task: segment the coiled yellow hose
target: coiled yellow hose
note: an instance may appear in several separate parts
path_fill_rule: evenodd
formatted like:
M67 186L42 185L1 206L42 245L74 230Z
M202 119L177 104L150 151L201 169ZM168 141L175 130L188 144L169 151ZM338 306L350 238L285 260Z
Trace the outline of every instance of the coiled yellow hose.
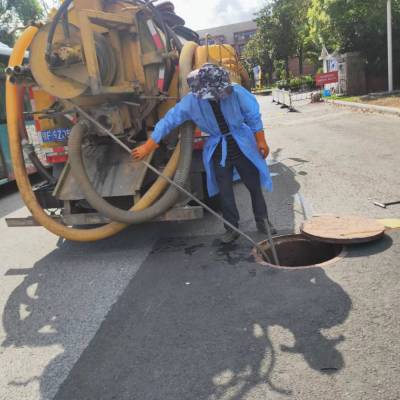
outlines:
M32 214L33 218L41 225L54 234L69 240L81 242L89 242L101 240L112 236L118 233L128 226L125 224L112 222L101 227L86 229L81 229L71 228L60 223L51 218L42 208L38 202L33 192L27 173L22 151L19 128L19 119L22 118L22 112L18 98L17 86L13 85L7 79L6 88L6 99L7 121L10 149L13 167L16 180L22 199ZM9 66L12 67L23 64L24 55L38 30L38 28L32 26L26 29L18 39L9 60ZM159 178L142 198L132 209L132 211L138 211L149 207L160 195L164 191L168 184L164 179ZM193 54L197 46L194 42L189 42L181 56L180 62L185 72L192 66ZM163 173L171 178L176 171L180 155L180 147L178 144Z

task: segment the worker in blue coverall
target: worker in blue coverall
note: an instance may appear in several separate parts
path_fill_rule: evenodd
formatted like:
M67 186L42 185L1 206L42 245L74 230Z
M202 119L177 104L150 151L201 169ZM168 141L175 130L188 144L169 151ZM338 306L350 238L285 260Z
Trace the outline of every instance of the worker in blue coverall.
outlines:
M223 217L234 226L238 227L239 221L239 213L236 205L233 188L233 175L235 167L244 184L250 192L253 210L258 231L267 233L265 223L269 223L266 203L262 191L262 187L272 192L272 183L268 167L265 160L270 152L265 139L259 106L255 96L239 85L231 83L229 73L221 67L209 63L204 65L199 69L191 72L187 78L191 92L184 97L157 123L151 136L146 143L134 149L131 153L135 159L143 159L158 147L158 143L177 127L186 121L191 120L203 131L210 135L205 144L203 152L203 160L207 178L207 188L210 196L220 194L220 201ZM225 227L226 231L220 240L224 243L230 243L236 240L239 235L229 227ZM273 227L271 232L276 233Z

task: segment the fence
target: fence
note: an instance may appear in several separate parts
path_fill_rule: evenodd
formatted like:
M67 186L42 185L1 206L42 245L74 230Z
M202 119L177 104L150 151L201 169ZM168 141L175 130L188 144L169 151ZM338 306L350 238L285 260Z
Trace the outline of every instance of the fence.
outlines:
M272 101L277 104L287 108L291 111L296 111L295 108L294 103L302 101L311 100L314 92L294 93L289 90L277 89L273 89L272 94L273 99Z
M286 90L280 89L273 89L272 94L273 99L272 101L277 104L289 108L289 110L293 110L291 92Z

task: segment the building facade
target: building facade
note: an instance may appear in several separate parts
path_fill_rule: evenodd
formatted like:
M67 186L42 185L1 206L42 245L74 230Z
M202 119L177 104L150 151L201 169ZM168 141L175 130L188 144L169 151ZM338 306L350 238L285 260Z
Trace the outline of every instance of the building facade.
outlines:
M209 35L208 44L228 44L234 46L239 55L242 55L244 49L249 40L253 37L257 30L257 25L253 20L244 22L211 28L197 31L200 36L201 44L205 44L206 40L206 36Z
M244 22L221 26L197 31L200 37L200 42L203 46L206 42L206 38L208 35L208 44L228 44L233 46L241 57L243 54L244 49L249 40L257 33L257 25L253 20ZM300 66L298 57L291 57L289 60L289 71L292 76L300 76ZM303 60L303 75L314 75L317 67L307 60ZM279 80L276 76L273 80Z

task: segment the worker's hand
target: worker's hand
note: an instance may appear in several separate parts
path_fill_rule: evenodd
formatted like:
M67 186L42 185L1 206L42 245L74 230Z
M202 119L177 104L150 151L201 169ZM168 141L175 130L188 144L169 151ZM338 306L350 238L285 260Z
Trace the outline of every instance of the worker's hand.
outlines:
M135 160L142 160L159 147L159 145L151 138L149 138L143 145L139 146L132 150L131 154Z
M263 157L265 159L268 157L270 150L265 138L265 135L263 131L260 131L255 134L257 145L258 148L260 153Z

